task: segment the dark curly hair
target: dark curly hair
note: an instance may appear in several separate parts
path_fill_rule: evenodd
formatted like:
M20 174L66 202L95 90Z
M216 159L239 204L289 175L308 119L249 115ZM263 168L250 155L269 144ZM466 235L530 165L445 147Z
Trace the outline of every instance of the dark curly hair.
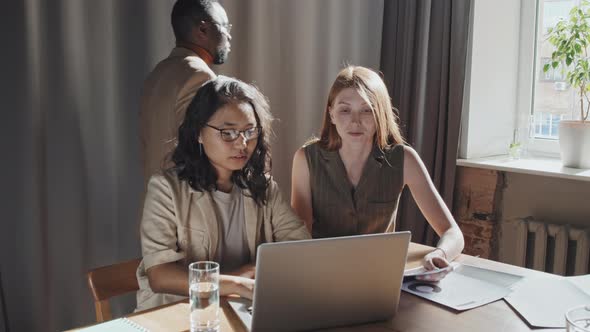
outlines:
M202 86L187 108L184 120L178 129L178 144L172 154L173 168L177 173L180 180L187 181L194 190L201 191L211 191L216 189L217 174L197 139L202 129L214 113L224 106L230 103L249 103L253 108L258 126L262 128L257 140L257 145L246 165L240 170L234 171L231 177L232 182L241 188L249 190L252 198L260 205L266 204L267 200L266 192L269 185L269 179L267 175L271 168L271 157L269 137L272 133L271 124L273 120L266 97L254 86L233 78L218 76L217 78L209 81Z

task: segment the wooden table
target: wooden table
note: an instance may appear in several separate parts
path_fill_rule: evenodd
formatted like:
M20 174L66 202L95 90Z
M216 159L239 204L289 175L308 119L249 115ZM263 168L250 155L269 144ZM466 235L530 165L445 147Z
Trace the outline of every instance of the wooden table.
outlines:
M408 293L402 291L398 311L394 318L388 321L336 328L322 329L321 331L337 332L426 331L527 331L533 331L506 302L502 300L480 307L462 312L458 312ZM189 327L189 309L187 301L183 301L139 313L131 314L127 318L153 331L187 331ZM459 262L503 272L524 276L541 275L545 273L466 255L462 255L456 260ZM222 297L221 304L222 312L220 332L239 332L246 331L239 319L230 307L226 299ZM424 255L432 250L431 247L410 243L406 269L419 266ZM564 331L564 329L549 330L544 328L543 331Z

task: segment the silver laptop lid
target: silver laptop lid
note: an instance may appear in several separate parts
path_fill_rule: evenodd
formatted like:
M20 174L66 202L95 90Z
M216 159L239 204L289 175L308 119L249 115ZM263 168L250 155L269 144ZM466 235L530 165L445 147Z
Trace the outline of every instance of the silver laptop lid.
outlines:
M258 248L252 322L251 331L297 331L391 319L397 310L411 232L390 233L263 244Z

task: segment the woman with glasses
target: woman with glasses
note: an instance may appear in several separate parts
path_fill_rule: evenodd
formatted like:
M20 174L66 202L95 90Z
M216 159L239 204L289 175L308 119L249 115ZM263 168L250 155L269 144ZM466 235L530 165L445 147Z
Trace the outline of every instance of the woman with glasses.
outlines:
M376 72L364 67L350 66L340 71L329 93L320 138L307 144L296 152L293 162L291 204L298 215L303 219L314 238L331 237L394 231L399 198L403 187L408 186L417 204L429 223L440 237L437 247L424 258L424 267L429 270L439 267L445 267L462 251L464 243L462 233L433 184L422 161L414 149L406 145L400 131L387 89L382 79ZM447 272L442 272L426 278L441 279Z
M272 116L266 99L256 88L238 80L219 76L201 87L189 106L178 132L178 144L172 155L174 167L151 178L148 185L141 225L141 240L143 259L137 273L140 289L137 295L138 311L178 300L188 295L188 263L207 260L221 263L220 295L235 294L252 299L254 268L256 248L260 243L304 239L311 237L304 225L283 198L277 185L268 174L270 167L270 151L269 140Z

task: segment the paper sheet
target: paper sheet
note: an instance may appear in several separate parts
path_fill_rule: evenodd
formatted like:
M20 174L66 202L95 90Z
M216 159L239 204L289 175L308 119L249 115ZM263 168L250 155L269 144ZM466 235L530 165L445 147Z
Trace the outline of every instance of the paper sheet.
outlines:
M501 299L510 293L512 286L517 282L522 279L522 277L467 265L459 265L454 271L448 274L445 278L438 282L428 282L412 279L405 281L402 285L402 290L416 295L459 311L471 309Z
M515 287L513 292L504 299L515 309L520 313L531 326L540 327L565 328L565 313L568 309L585 304L590 304L590 295L585 292L580 288L575 285L577 284L586 290L590 290L590 279L586 276L582 277L569 278L542 276L544 277L527 277Z
M589 295L590 295L590 274L586 275L579 276L569 277L564 278L573 284L585 293Z

